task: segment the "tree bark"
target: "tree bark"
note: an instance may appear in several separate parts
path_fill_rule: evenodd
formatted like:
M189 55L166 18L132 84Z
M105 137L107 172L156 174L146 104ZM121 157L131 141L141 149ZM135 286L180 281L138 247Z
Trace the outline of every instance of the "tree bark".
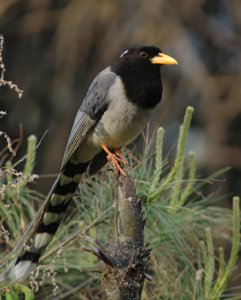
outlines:
M113 219L111 229L112 235L110 238L109 243L102 252L103 256L101 259L105 264L102 264L104 277L103 275L102 285L106 299L118 300L121 299L141 299L141 296L145 278L148 277L147 270L150 251L148 245L144 245L144 230L145 220L143 220L143 214L141 202L135 194L134 184L130 177L127 177L119 175L116 179L117 183L117 200L115 210L116 215Z

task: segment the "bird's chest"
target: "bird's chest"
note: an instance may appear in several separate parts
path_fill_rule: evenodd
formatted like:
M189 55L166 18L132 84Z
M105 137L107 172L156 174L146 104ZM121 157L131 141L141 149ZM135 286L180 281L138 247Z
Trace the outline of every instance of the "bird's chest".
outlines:
M114 107L111 105L107 111L102 117L98 124L95 128L94 133L94 141L98 144L103 143L110 147L120 147L132 141L143 129L148 121L149 114L148 112L144 112L138 109L131 104L124 106L118 107L118 104Z
M93 139L95 144L103 143L109 147L117 148L125 145L135 139L137 135L141 132L148 122L151 111L147 109L143 109L132 103L127 99L120 82L117 81L110 92L109 97L112 99L109 104L108 108L99 121L93 132Z

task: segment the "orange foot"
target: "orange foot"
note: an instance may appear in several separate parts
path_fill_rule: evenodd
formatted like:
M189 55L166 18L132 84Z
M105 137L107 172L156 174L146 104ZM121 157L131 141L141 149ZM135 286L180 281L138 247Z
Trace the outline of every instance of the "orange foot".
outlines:
M104 144L101 144L102 149L107 153L107 157L108 161L110 161L113 166L116 173L118 174L118 171L121 175L126 176L127 176L126 172L122 169L121 164L123 165L127 165L126 161L123 158L119 150L117 149L115 149L115 154L110 151Z
M114 150L116 155L119 162L125 166L127 166L128 165L126 161L124 159L119 149L116 149Z

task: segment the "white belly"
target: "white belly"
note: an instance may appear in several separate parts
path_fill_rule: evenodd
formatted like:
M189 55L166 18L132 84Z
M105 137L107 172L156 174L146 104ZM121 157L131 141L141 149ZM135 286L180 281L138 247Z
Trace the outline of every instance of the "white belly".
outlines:
M148 122L151 110L143 109L138 107L134 104L128 101L125 94L118 92L124 89L121 82L118 78L115 82L109 92L109 96L112 100L109 104L108 108L101 118L93 133L93 140L94 144L98 145L103 144L111 148L116 148L121 147L129 143L135 139L144 128Z
M128 144L136 138L145 127L149 119L150 114L152 110L143 109L138 107L127 100L124 94L119 92L123 87L121 82L117 77L117 79L109 91L109 98L114 99L109 104L108 108L94 127L87 135L85 139L83 140L73 156L73 158L82 162L86 162L90 160L101 151L101 144L105 144L108 148L113 149L121 147Z

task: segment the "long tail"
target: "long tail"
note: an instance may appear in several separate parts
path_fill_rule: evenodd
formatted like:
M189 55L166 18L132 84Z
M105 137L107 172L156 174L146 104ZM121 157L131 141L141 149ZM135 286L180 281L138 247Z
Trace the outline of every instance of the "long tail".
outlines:
M64 168L58 176L49 193L44 203L37 214L37 215L26 231L22 240L15 250L19 255L1 277L0 282L5 280L18 281L24 280L37 265L38 261L55 234L64 216L64 214L78 186L81 176L85 171L87 169L88 163L83 163L75 164L68 161Z

